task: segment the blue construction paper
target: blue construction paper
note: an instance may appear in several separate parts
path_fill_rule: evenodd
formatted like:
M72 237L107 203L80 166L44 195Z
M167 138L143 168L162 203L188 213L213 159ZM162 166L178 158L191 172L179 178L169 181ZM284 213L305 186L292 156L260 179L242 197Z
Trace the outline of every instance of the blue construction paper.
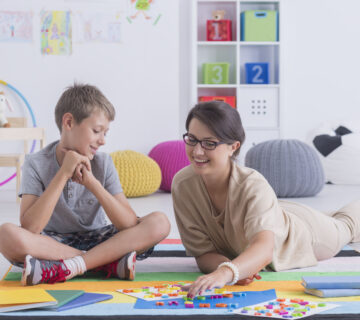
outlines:
M225 298L217 299L210 299L210 296L206 296L206 300L197 300L196 298L193 300L194 304L194 309L200 309L204 310L209 308L200 308L199 305L201 303L210 303L210 308L213 309L224 309L214 306L218 303L225 303L229 305L237 303L237 308L248 306L272 300L277 298L276 293L274 288L269 290L261 291L242 291L247 295L242 297ZM187 309L184 302L183 298L175 298L177 299L165 300L148 301L141 299L137 299L133 309ZM171 301L177 301L179 305L169 305L168 302ZM158 301L164 302L164 306L157 306L156 303Z
M87 305L106 300L114 298L113 297L113 296L109 294L88 293L86 291L84 294L64 305L56 309L58 311L62 311Z
M303 280L302 284L305 288L310 289L360 289L360 276L303 276L302 279Z

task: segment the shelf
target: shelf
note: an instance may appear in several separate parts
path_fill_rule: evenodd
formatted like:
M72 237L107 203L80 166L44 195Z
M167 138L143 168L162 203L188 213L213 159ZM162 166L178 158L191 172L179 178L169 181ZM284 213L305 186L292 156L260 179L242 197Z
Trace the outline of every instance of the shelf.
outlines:
M239 42L241 46L253 46L257 45L262 46L279 46L280 44L280 42L279 41L275 42L257 42L253 41L255 42L247 41L241 41Z
M264 85L260 84L242 84L238 86L240 87L238 88L278 88L280 87L279 84L262 84Z
M198 45L203 46L208 46L206 45L215 46L213 45L218 46L234 46L238 43L235 41L198 41Z
M198 0L199 3L203 2L207 3L205 2L220 3L218 2L222 3L227 2L231 3L235 3L238 1L236 0ZM251 1L253 0L249 0Z
M241 13L248 10L275 10L280 12L280 0L194 0L193 22L194 30L192 41L192 59L194 66L192 77L192 95L194 104L198 102L199 97L219 97L226 96L235 97L237 109L241 117L247 134L247 138L242 152L251 146L265 140L280 138L281 126L280 115L282 114L280 100L282 88L280 84L280 41L242 41L240 36L243 26ZM225 19L231 19L232 41L207 41L207 34L206 21L211 19L214 10L226 10ZM202 84L202 67L204 63L229 62L229 84ZM261 78L262 69L251 69L250 76L246 77L247 70L244 66L248 63L263 65L267 63L269 69L265 69L268 73L269 84L250 84L246 82L262 83L266 82L266 77ZM266 37L255 37L254 39L265 39L273 40L277 38L271 38Z
M236 88L239 86L236 84L221 84L223 85L219 84L220 85L214 84L198 84L197 87L200 88Z
M259 42L241 41L199 41L196 43L200 46L207 46L205 45L215 46L219 45L220 46L224 45L227 46L235 46L235 45L239 44L242 46L279 46L280 44L280 42L279 41L275 42Z
M240 3L243 4L249 3L252 4L263 4L261 3L270 4L268 3L273 4L278 4L279 2L279 0L260 0L262 1L254 0L240 0Z

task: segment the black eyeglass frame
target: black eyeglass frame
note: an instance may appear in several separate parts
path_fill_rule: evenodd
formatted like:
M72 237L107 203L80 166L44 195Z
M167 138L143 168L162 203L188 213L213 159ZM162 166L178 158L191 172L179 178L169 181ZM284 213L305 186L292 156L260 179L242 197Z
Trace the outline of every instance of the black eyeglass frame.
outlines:
M189 137L189 133L185 133L184 135L183 133L183 140L187 145L195 147L199 142L200 144L200 145L203 149L208 150L212 150L216 149L217 146L222 144L226 144L226 142L218 142L206 139L202 140L199 140L195 137L191 135L191 136L195 141L196 142L195 144L191 144L186 141L186 138ZM209 142L213 144L213 145L214 146L209 148L207 145L206 147L203 143L205 142Z

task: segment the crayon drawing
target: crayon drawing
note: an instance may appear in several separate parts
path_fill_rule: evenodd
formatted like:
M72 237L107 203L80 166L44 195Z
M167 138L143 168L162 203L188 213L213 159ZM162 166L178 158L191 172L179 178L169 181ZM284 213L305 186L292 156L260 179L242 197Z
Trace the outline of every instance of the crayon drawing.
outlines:
M9 42L28 42L32 41L32 35L33 31L32 24L32 12L8 11L0 11L0 41Z
M41 27L41 53L44 55L70 55L72 51L72 36L71 11L44 11L40 13Z
M112 43L110 42L121 43L121 32L120 13L118 12L110 13L112 12L92 12L94 13L86 12L76 14L76 19L78 23L78 32L76 40L79 42L103 42Z

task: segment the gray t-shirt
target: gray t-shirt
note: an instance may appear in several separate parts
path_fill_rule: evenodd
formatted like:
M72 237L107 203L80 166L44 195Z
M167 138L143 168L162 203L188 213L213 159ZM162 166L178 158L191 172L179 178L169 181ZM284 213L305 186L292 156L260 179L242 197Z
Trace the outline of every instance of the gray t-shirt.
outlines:
M86 231L97 229L107 225L105 213L96 197L84 186L70 180L68 180L56 205L53 213L48 223L43 230L48 231L54 231L60 233L68 233ZM39 196L44 192L60 168L56 158L55 149L59 141L55 141L36 153L26 155L25 162L22 171L22 176L21 187L19 195L28 194ZM116 169L110 156L106 153L98 152L91 161L91 166L93 174L101 183L107 191L113 195L123 192Z

